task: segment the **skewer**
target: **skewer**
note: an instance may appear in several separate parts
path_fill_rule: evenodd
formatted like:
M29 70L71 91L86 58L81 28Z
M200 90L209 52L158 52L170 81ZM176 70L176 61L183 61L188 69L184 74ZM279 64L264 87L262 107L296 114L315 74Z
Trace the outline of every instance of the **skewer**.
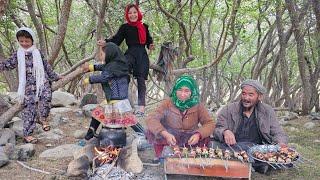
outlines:
M293 163L292 162L293 167L298 168L296 169L300 169L300 167Z
M276 170L277 168L270 163L268 162L266 163L272 167L272 168Z
M231 145L227 144L229 148L233 151L234 156L243 163L244 163L243 158L242 156L231 147ZM236 155L237 154L239 155Z

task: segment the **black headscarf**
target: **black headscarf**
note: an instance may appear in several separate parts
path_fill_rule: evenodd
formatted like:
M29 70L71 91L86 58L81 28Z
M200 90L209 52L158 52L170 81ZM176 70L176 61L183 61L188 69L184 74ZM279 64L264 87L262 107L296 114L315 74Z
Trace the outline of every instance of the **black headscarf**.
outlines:
M106 70L116 77L120 77L128 75L129 71L128 70L128 65L124 55L120 49L117 45L111 42L108 42L106 45L104 50L105 54L105 66Z

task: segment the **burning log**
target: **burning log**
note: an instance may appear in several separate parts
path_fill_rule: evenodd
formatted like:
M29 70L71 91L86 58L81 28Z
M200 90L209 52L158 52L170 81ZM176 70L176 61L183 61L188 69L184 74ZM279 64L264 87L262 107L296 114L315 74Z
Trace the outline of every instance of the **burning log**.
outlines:
M112 146L109 146L105 147L94 147L94 151L96 155L94 159L93 160L93 167L96 167L96 163L98 163L97 167L98 166L102 166L104 164L109 163L109 164L116 161L120 153L121 149L122 148L117 148Z

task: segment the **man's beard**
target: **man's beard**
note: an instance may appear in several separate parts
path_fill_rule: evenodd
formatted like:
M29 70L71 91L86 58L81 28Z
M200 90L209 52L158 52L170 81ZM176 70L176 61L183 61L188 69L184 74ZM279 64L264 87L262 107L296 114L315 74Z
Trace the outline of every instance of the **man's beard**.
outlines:
M256 105L256 103L257 105L259 101L258 100L255 102L241 100L241 102L242 106L245 111L250 111L254 109ZM250 104L250 106L246 105L244 104Z

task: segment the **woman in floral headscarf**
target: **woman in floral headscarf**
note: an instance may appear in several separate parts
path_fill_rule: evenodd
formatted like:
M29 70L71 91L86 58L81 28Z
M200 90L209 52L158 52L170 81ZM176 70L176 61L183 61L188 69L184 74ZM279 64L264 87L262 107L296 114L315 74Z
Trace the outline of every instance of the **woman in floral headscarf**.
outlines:
M208 142L208 138L212 133L214 129L214 124L213 120L210 116L208 111L202 103L200 103L198 86L193 78L189 76L182 76L176 80L169 99L164 100L158 108L146 118L146 122L148 130L147 138L154 146L155 152L157 157L160 157L164 146L169 145L177 145L181 147L188 146L202 146ZM201 126L198 126L200 122Z

